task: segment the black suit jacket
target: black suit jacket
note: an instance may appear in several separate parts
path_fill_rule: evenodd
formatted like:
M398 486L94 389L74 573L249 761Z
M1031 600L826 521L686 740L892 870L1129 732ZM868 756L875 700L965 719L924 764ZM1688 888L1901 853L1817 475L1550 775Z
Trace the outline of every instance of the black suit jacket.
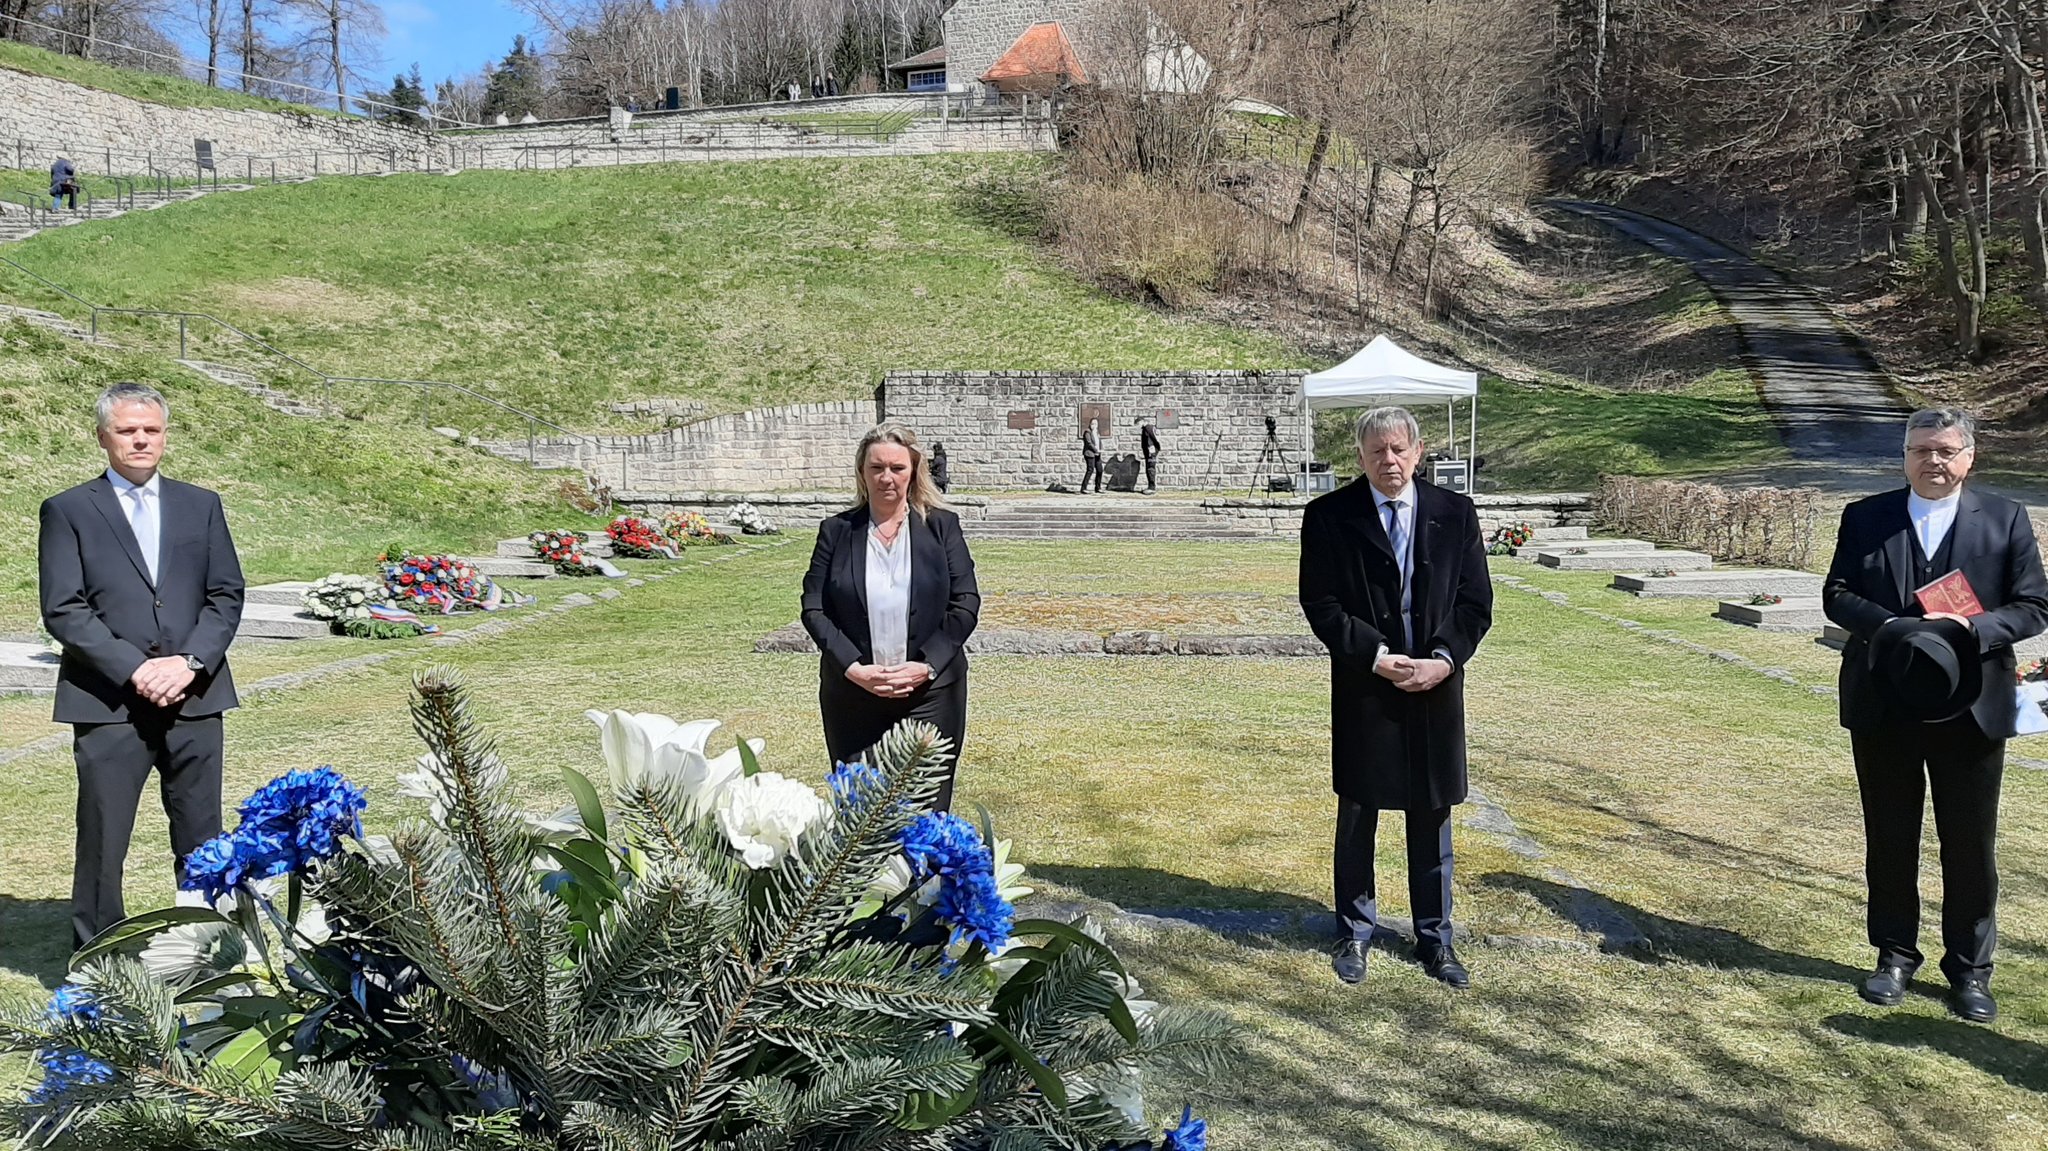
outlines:
M159 582L153 586L129 520L105 474L44 500L40 510L39 559L40 604L45 628L63 647L53 718L62 723L93 724L164 715L164 710L142 699L128 680L146 659L187 654L205 663L173 714L191 717L219 714L238 703L226 655L243 613L244 581L218 495L208 490L162 477L160 492Z
M1952 532L1951 559L1968 580L1986 612L1972 619L1983 662L1983 689L1970 710L1985 735L2001 740L2015 733L2014 677L2016 661L2011 644L2048 630L2048 587L2030 520L2021 504L1965 486L1960 496ZM1888 725L1894 704L1887 688L1868 668L1868 643L1881 625L1894 617L1923 614L1914 598L1913 529L1908 509L1909 489L1903 488L1858 500L1844 508L1836 549L1822 593L1826 615L1852 634L1844 649L1839 684L1841 725L1861 730Z
M1298 593L1311 628L1331 653L1332 784L1339 796L1377 809L1418 810L1441 808L1463 801L1467 791L1465 724L1462 698L1464 669L1491 625L1492 593L1485 548L1474 505L1469 498L1417 480L1413 560L1414 651L1406 652L1400 616L1400 571L1368 482L1362 478L1311 502L1304 512ZM1439 649L1449 653L1455 670L1443 683L1424 693L1406 693L1371 671L1383 642L1392 652L1427 656Z
M929 665L935 681L964 674L968 662L963 647L977 624L980 600L974 567L956 513L936 508L927 515L909 514L905 530L910 531L911 573L907 659ZM811 563L802 584L802 622L821 652L823 675L842 679L848 666L873 661L866 600L866 539L871 520L866 504L825 520L820 526Z

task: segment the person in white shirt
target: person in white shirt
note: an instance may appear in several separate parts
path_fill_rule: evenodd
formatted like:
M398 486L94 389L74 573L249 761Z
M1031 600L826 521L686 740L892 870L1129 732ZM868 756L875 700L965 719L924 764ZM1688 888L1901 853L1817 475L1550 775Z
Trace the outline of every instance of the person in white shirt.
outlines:
M856 762L891 729L906 721L931 723L950 744L950 762L933 808L948 811L966 730L968 661L963 647L977 624L980 601L974 567L957 515L943 505L914 432L900 424L883 424L866 433L856 453L856 506L822 522L801 592L802 621L821 653L820 705L827 747L833 762Z
M1864 820L1868 940L1877 952L1876 967L1858 986L1862 999L1880 1006L1897 1006L1920 964L1918 871L1923 815L1931 792L1943 879L1941 969L1950 983L1949 1008L1965 1021L1990 1022L1997 1012L1989 987L1996 936L1996 825L2005 743L2017 726L2014 643L2048 629L2048 585L2026 508L1967 485L1976 447L1974 421L1960 410L1943 408L1914 412L1907 421L1903 463L1909 486L1855 501L1845 508L1822 598L1827 616L1852 634L1844 648L1840 679L1840 723L1849 731ZM1959 573L1976 602L1976 614L1926 609L1919 593Z

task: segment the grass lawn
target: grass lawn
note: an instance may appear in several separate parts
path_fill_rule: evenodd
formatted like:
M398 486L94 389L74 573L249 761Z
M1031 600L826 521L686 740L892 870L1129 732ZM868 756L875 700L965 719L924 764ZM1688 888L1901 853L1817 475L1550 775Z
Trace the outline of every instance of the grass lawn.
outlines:
M92 399L108 382L143 380L165 392L174 415L165 473L220 491L249 582L316 578L335 570L366 572L387 543L472 554L496 540L551 523L581 527L594 522L569 510L556 494L563 473L541 472L460 446L420 428L365 421L296 419L271 411L247 394L213 383L163 358L82 344L17 320L0 322L0 507L0 528L22 544L0 553L0 634L30 632L37 622L34 542L41 500L105 469L105 458L93 437Z
M1515 946L1470 948L1475 990L1450 994L1395 955L1377 954L1366 986L1342 988L1328 972L1320 940L1125 930L1122 941L1147 988L1168 1001L1208 1003L1240 1019L1251 1039L1242 1071L1198 1101L1220 1149L1614 1148L2024 1149L2048 1141L2048 775L2014 768L2006 780L1998 1027L1967 1028L1924 994L1888 1014L1860 1005L1848 983L1864 966L1858 813L1847 748L1829 700L1656 643L1534 596L1504 591L1469 689L1474 780L1546 853L1525 859L1488 831L1459 830L1458 920L1472 932L1590 942L1568 878L1640 926L1656 947L1619 953ZM989 657L977 660L961 805L986 804L1038 876L1060 892L1136 906L1321 909L1328 898L1327 673L1320 661ZM418 752L402 716L409 673L437 657L464 669L530 803L558 806L556 764L598 760L582 709L595 705L725 719L733 733L766 738L768 767L822 780L813 657L752 655L753 639L792 620L808 541L800 538L478 644L418 654L253 703L229 719L228 792L233 798L288 767L335 762L371 788L373 830L406 812L391 777ZM1129 616L1171 609L1201 615L1238 596L1262 603L1291 594L1295 551L1289 544L986 544L975 549L985 588L1003 605L1082 593L1109 597ZM39 754L0 774L0 986L29 991L60 978L69 853L70 763L64 754ZM145 810L129 877L138 903L167 894L161 817ZM1398 833L1382 838L1383 896L1396 914L1405 906Z
M0 40L0 68L47 76L149 102L180 107L214 107L335 116L342 115L334 109L310 106L253 95L225 87L217 88L185 77L121 68L12 41Z
M1039 156L965 156L636 166L563 173L490 172L315 182L215 197L127 219L62 228L21 243L9 255L99 304L189 308L217 313L332 373L448 380L577 428L612 422L605 401L652 396L695 396L717 413L774 403L867 397L889 368L1218 368L1299 366L1304 360L1274 339L1172 317L1097 293L990 217L968 186L1044 163ZM436 422L511 430L481 405L437 414ZM0 280L18 302L53 306L16 278Z

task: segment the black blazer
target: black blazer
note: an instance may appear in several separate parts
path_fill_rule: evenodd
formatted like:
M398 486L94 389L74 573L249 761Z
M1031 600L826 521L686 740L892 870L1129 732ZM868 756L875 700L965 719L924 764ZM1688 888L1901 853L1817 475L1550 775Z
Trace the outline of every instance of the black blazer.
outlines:
M2030 520L2021 504L1965 486L1960 496L1952 534L1951 559L1969 581L1985 611L1971 621L1982 653L1984 686L1971 711L1984 733L1997 740L2013 736L2015 715L2013 687L2016 659L2011 644L2048 630L2048 587ZM1844 508L1836 549L1823 589L1825 615L1852 634L1844 649L1839 682L1840 718L1843 727L1862 729L1886 726L1891 706L1886 687L1868 668L1868 643L1881 625L1894 617L1923 614L1914 598L1913 529L1908 509L1909 489L1903 488L1858 500Z
M128 680L146 659L189 654L204 663L174 714L190 717L214 715L238 705L226 654L243 614L244 580L219 498L210 490L161 478L160 583L152 587L134 532L105 474L44 500L40 510L39 559L40 604L45 628L63 645L53 718L56 722L85 724L119 722L165 711L142 699Z
M936 508L927 515L911 512L905 529L910 532L911 574L907 659L929 665L935 681L949 673L964 674L967 664L964 645L976 626L980 602L974 567L956 513ZM866 504L826 519L820 526L811 563L802 584L802 622L821 652L823 675L841 678L853 664L873 662L866 598L866 536L871 520Z
M1485 548L1474 505L1469 498L1417 480L1413 560L1414 653L1426 656L1441 648L1450 655L1455 670L1440 686L1423 693L1406 693L1371 671L1381 643L1401 654L1404 644L1400 613L1400 571L1368 482L1362 478L1310 502L1303 516L1298 593L1309 624L1331 653L1332 783L1340 797L1385 810L1436 809L1464 801L1467 790L1465 726L1462 697L1464 670L1491 625L1492 593Z

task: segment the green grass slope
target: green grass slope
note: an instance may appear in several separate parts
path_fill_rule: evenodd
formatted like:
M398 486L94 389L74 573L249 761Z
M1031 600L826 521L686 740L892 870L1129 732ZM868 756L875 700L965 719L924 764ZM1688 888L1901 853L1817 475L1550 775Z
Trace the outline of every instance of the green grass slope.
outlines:
M99 389L116 380L144 380L163 391L173 406L173 422L165 473L221 492L243 565L251 582L318 577L334 570L366 571L388 541L467 551L550 522L581 523L554 495L562 474L540 472L459 446L428 432L357 421L290 418L159 357L87 346L17 320L0 323L0 528L16 545L0 551L0 634L29 632L37 625L35 550L38 508L45 496L89 478L107 466L93 436L92 402Z
M144 101L179 107L215 107L337 116L341 114L332 108L313 107L254 95L226 88L217 88L183 77L122 68L7 40L0 40L0 68L50 77Z
M162 212L56 230L18 245L13 257L100 304L192 308L221 314L333 373L438 379L467 385L575 428L602 424L604 401L643 396L696 396L716 411L869 395L885 370L900 368L1275 368L1305 363L1279 341L1208 323L1179 320L1097 292L985 211L976 182L1043 164L1040 157L969 156L640 166L560 173L487 172L319 182L209 198ZM54 302L1 275L0 289L47 307Z

